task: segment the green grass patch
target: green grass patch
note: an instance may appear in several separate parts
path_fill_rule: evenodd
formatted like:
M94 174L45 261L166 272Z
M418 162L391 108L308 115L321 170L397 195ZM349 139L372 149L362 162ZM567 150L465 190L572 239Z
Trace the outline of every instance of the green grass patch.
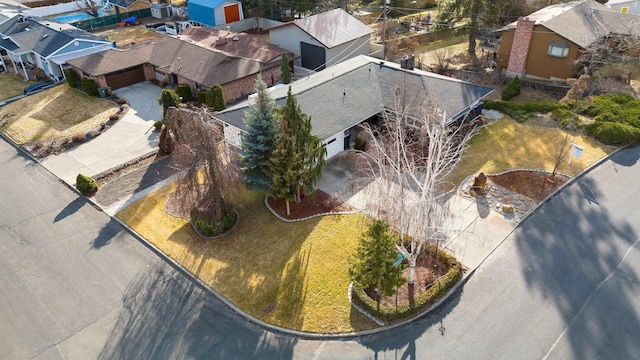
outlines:
M35 83L37 81L25 81L23 77L14 73L5 72L5 73L0 74L0 101L12 98L19 95L22 95L25 87Z
M526 126L506 117L484 127L470 140L461 160L456 166L448 178L452 186L458 186L467 176L481 172L492 174L512 169L520 168L552 171L557 154L567 133L560 129ZM580 159L573 159L571 164L568 164L568 153L563 159L558 171L572 176L581 172L591 165L611 152L614 148L598 143L586 135L569 133L569 142L574 141L579 145L584 146L585 150Z
M311 332L328 333L359 331L378 327L375 323L353 310L347 298L349 279L347 258L356 248L359 237L365 226L362 215L344 215L328 216L295 223L284 223L274 217L264 206L262 193L244 192L232 201L240 215L239 224L229 235L217 240L209 241L197 237L188 222L167 215L164 210L164 202L174 189L170 185L134 203L116 215L170 257L243 310L261 320L287 328Z
M107 121L117 108L112 102L102 99L91 97L76 89L72 89L66 84L62 84L27 97L0 108L0 130L18 144L23 144L34 141L58 138L69 138L78 134L83 134L98 127L101 123Z

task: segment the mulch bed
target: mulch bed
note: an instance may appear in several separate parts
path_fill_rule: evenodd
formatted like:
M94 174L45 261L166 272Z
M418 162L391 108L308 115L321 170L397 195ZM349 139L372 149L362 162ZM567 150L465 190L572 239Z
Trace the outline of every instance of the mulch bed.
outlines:
M290 214L286 215L286 201L282 199L278 199L268 198L268 204L277 214L286 219L293 220L302 219L314 215L326 213L332 213L350 211L355 209L347 204L338 196L329 194L323 191L318 189L311 194L303 197L299 203L293 202L289 202L290 210Z
M546 173L530 171L515 171L504 174L495 176L488 176L488 180L508 190L528 197L538 203L558 188L571 179L567 176L556 174L555 179L551 183L550 174Z

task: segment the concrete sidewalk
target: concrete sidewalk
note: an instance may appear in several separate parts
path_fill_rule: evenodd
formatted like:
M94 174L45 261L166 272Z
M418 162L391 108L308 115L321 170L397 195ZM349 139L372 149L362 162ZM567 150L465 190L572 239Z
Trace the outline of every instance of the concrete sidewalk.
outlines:
M502 215L467 198L454 194L447 201L445 205L449 207L450 219L446 227L448 229L446 238L440 246L454 255L467 269L475 269L482 263L517 226L517 222L506 218ZM347 153L342 153L327 161L324 172L317 184L318 188L330 194L340 195L350 206L361 210L365 209L365 195L367 188L377 187L377 184L367 184L364 190L354 193L353 188L349 182L355 169L355 164L351 155Z
M118 89L115 93L129 102L130 108L123 117L109 129L97 137L61 154L51 155L41 161L42 165L58 177L70 185L74 185L78 173L93 176L149 153L157 148L159 136L159 132L154 131L153 122L162 119L162 108L157 100L160 96L161 88L149 83L139 83L128 87Z

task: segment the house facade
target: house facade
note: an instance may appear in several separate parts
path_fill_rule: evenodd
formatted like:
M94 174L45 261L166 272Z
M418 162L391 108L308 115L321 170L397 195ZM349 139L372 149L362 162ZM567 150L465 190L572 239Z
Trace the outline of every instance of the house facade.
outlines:
M611 12L607 7L592 0L582 0L548 6L499 29L502 39L497 56L497 66L508 77L518 76L524 78L555 80L564 80L572 76L576 68L578 60L583 50L596 41L611 34L624 35L636 35L640 29L640 17Z
M187 11L190 21L202 26L211 26L211 27L223 25L244 19L242 6L242 2L231 0L215 0L211 1L207 0L188 0L187 7Z
M291 89L302 111L311 117L312 133L321 138L327 151L326 158L330 158L351 147L359 131L358 125L369 120L373 121L386 110L394 111L399 103L410 117L419 117L430 104L435 104L448 124L453 126L474 118L479 114L482 107L482 100L494 89L423 71L402 69L398 64L383 61L367 56L361 55L333 66L324 71L317 73L291 83ZM213 115L215 119L224 125L225 137L230 143L240 146L241 132L246 131L243 118L253 98ZM269 94L275 101L276 107L281 107L285 104L289 86L274 89Z
M19 14L0 23L0 49L6 51L8 60L15 72L23 74L27 80L29 79L28 70L36 68L41 70L44 76L51 78L57 81L64 79L63 67L69 60L113 48L114 44L103 37L98 37L76 27L50 19L30 17ZM0 58L0 65L7 69L7 64L5 58Z
M292 21L269 29L270 42L294 53L299 57L295 65L318 71L341 62L360 55L368 55L370 50L370 36L373 30L340 8L323 13Z
M610 0L605 4L610 10L618 13L627 14L640 15L640 0Z
M109 0L109 4L111 5L113 12L117 14L121 13L125 13L130 11L146 9L147 8L151 8L153 4L151 1L143 0Z
M92 78L101 86L111 90L145 81L154 81L169 84L189 84L194 95L200 89L205 89L215 85L222 85L226 102L231 103L253 92L256 77L260 72L267 84L274 85L281 82L280 60L283 52L293 57L291 53L249 34L231 32L199 27L189 27L176 37L167 36L145 44L141 44L121 49L114 49L73 60L69 62L80 76Z

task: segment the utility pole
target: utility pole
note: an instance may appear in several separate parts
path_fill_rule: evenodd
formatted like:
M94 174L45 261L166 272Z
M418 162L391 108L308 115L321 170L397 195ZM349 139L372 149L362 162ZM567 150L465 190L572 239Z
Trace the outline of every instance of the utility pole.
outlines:
M383 3L383 26L382 43L383 47L382 54L383 59L385 59L386 47L386 37L387 17L387 4L391 1L389 0L384 0Z

